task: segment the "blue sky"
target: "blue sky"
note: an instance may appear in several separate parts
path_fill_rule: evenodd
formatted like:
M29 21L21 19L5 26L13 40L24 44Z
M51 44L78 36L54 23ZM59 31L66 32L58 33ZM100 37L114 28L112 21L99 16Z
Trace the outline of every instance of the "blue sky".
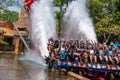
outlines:
M20 6L19 6L15 3L13 3L13 5L8 7L7 9L12 11L16 11L20 13L21 8L24 4L23 0L19 0L19 3ZM58 7L54 7L54 11L56 11L60 9ZM18 0L14 0L14 1L18 1Z
M23 0L19 0L19 5L21 6L16 5L18 4L13 4L13 5L8 7L8 10L15 11L16 11L20 12L21 8L24 4L22 1Z

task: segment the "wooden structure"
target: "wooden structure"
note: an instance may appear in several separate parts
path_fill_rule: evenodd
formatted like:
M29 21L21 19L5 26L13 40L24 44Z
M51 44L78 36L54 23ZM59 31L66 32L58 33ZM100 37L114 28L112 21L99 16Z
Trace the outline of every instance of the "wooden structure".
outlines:
M16 54L21 54L19 53L24 52L25 48L26 45L24 45L26 40L29 41L30 39L30 21L28 12L25 7L25 5L21 10L21 12L19 18L17 22L11 23L0 21L0 30L3 34L4 38L3 36L4 39L2 39L10 44L6 46L4 45L0 45L0 52L3 53L8 53L8 50L11 55L11 53ZM0 37L2 38L1 35ZM22 36L22 40L21 38Z
M14 28L14 35L15 35L16 48L15 48L16 49L15 52L17 55L18 53L24 52L25 49L25 46L23 41L23 37L24 39L30 40L30 19L29 19L29 14L25 6L21 9L21 12L18 21L14 23L14 25L16 28ZM20 32L18 33L18 31ZM21 39L22 36L22 39ZM21 34L21 36L20 35ZM16 28L17 28L17 29Z
M0 21L0 30L3 31L3 35L9 37L13 37L14 35L14 27L13 23L11 23Z
M14 43L14 27L13 23L11 23L0 21L0 30L2 33L1 32L2 36L1 35L2 39L1 37L0 40L4 40L6 42L10 44L8 45L4 45L0 44L0 51L3 51L0 53L13 53L15 48Z
M109 68L108 65L100 64L92 64L84 63L76 62L72 61L74 62L66 61L57 61L57 65L56 63L57 68L59 71L60 72L64 69L65 72L66 70L65 75L67 73L72 76L73 74L73 78L74 77L78 78L76 79L85 80L81 78L83 78L86 77L92 80L97 80L101 77L107 79L105 80L110 80L114 75L114 79L117 80L120 78L120 65L109 65ZM82 77L70 72L69 74L69 71L71 71L81 75L85 77L83 77Z
M91 80L89 79L84 77L77 74L70 71L71 72L67 72L69 73L67 74L77 79L82 80Z

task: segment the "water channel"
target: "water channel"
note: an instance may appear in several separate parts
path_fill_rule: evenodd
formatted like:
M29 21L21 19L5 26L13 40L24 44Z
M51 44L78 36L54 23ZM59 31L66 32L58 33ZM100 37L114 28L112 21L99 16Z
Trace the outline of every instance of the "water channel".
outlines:
M29 61L26 60L25 62L25 60L23 61L18 60L18 56L10 55L0 55L0 80L77 80L69 76L58 73L58 71L52 70L48 70L50 69L43 67L45 66L42 66L39 64Z

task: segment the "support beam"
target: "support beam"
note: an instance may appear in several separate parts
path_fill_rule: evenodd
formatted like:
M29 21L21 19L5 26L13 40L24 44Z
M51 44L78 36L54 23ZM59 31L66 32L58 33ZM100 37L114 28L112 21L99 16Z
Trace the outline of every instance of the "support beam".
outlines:
M23 37L14 23L13 24L20 37L25 46L30 53L31 53L31 51L27 44L26 43Z
M13 40L15 41L15 49L14 53L17 55L19 52L19 44L20 40L18 39Z

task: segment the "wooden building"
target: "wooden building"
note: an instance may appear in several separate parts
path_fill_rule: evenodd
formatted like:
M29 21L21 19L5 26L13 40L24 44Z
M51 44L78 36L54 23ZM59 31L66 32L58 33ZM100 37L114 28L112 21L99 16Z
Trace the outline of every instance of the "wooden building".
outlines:
M14 43L14 27L13 23L11 23L0 21L0 30L2 35L1 36L2 38L0 40L2 40L8 43L10 45L6 45L0 44L0 51L5 51L3 52L0 53L4 53L6 51L10 51L9 52L11 51L14 51L15 48ZM14 52L11 52L12 53Z
M2 53L6 52L7 54L8 52L11 53L18 54L24 51L25 49L25 47L17 31L15 27L17 27L17 28L24 39L28 44L28 41L30 41L30 21L28 12L26 8L24 6L21 10L21 12L19 16L19 18L17 22L11 23L0 21L0 30L2 33L4 37L4 41L8 42L9 44L9 46L1 45L0 46L3 46L1 47L0 47L0 51L5 51L0 53Z
M18 21L14 23L14 27L15 25L18 29L20 33L24 39L26 41L30 41L30 19L28 11L25 6L21 9L21 13L20 13ZM16 43L16 47L15 52L17 54L22 52L26 49L25 46L22 41L16 29L14 31L14 37L15 35L14 39Z

